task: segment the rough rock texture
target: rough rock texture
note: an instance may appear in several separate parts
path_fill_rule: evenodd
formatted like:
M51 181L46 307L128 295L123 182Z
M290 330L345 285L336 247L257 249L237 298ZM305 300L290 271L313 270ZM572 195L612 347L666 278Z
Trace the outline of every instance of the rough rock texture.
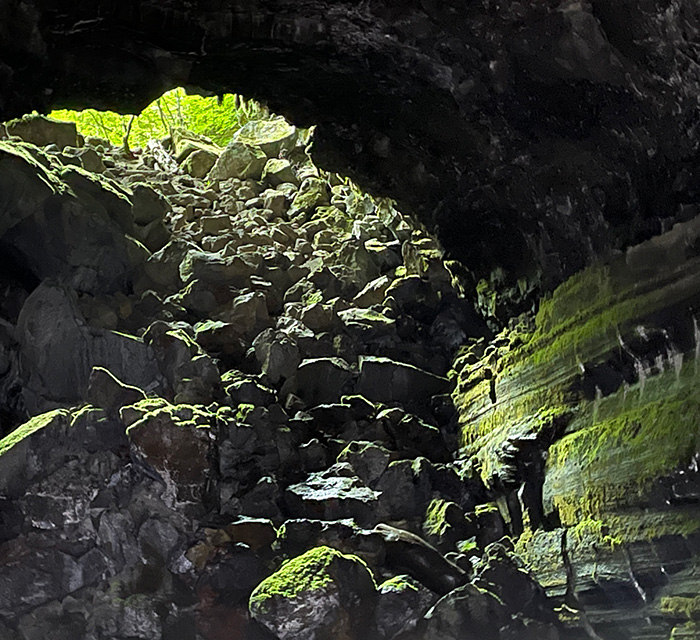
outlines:
M43 14L22 2L2 25L8 59L32 47L23 69L3 74L5 109L15 110L24 73L41 82L38 60L64 84L52 91L26 89L26 100L138 100L162 83L188 80L217 90L229 86L216 70L237 71L239 86L307 111L321 119L317 156L357 171L377 171L371 183L401 196L439 226L443 240L466 260L448 263L438 240L388 200L371 198L346 179L315 167L307 155L308 134L282 122L254 124L223 150L187 134L128 153L92 139L68 144L37 115L8 129L47 146L12 139L0 143L0 242L4 264L0 302L0 407L5 437L0 440L0 599L0 636L20 640L50 637L92 640L269 640L273 637L538 640L698 638L698 357L698 220L694 196L693 62L687 55L698 9L680 2L662 8L654 4L529 4L407 7L324 5L322 29L314 19L322 5L276 3L267 23L265 2L221 20L227 3L187 10L145 6L45 8ZM500 330L514 308L598 255L608 257L567 280L531 314L512 318L495 337L480 316ZM80 76L109 55L121 73ZM359 97L365 105L363 127L354 129ZM675 222L681 223L642 244L633 243ZM96 10L101 22L74 23ZM488 278L465 277L467 266ZM94 57L83 55L99 35ZM152 40L168 24L168 38Z
M26 245L16 245L2 309L4 438L0 440L0 544L1 568L0 629L7 639L32 640L44 636L90 640L261 640L292 637L355 639L425 632L430 606L474 578L471 561L506 532L493 513L490 496L479 478L467 479L457 453L458 429L447 372L463 336L489 333L447 274L435 240L388 201L375 201L349 182L317 170L304 151L308 135L285 125L278 145L275 132L256 124L246 132L255 154L290 154L284 169L292 181L280 184L274 171L254 181L243 164L237 176L203 182L183 151L178 159L157 143L131 154L91 140L82 148L96 153L95 172L64 173L77 155L15 141L3 143L8 159L20 158L20 171L6 171L9 223L42 206L61 212L61 197L74 198L73 211L112 212L117 246L155 222L168 234L155 254L142 247L116 288L90 289L79 277L81 260L47 278ZM55 236L54 254L92 259L93 236ZM22 187L53 181L58 197ZM517 615L536 622L537 607ZM495 594L501 577L480 590ZM41 235L45 218L34 222ZM498 634L495 622L483 628ZM378 591L373 576L386 585Z
M489 488L498 491L511 533L518 536L517 547L549 594L580 611L566 625L594 631L601 637L663 638L697 636L692 611L697 585L689 576L698 575L700 530L698 456L700 445L697 427L698 406L697 385L700 334L694 314L700 290L696 244L700 228L700 219L696 218L570 279L541 304L533 327L520 325L498 337L489 347L477 342L455 361L459 376L456 391L463 437L463 456L473 459L474 469Z
M697 104L700 76L697 48L700 12L695 0L562 0L445 2L373 0L359 4L340 0L222 2L30 2L2 4L2 56L0 60L0 115L5 118L64 104L138 111L165 89L184 84L212 92L234 91L263 99L299 125L319 124L313 152L324 166L353 175L376 192L396 197L436 227L446 248L484 278L485 285L509 292L496 312L501 320L541 285L550 288L603 252L659 232L667 221L694 215L696 194Z

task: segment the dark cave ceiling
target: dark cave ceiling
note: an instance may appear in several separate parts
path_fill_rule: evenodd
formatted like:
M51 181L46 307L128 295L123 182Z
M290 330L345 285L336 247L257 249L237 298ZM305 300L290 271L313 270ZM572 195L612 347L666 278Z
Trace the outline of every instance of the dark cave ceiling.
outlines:
M299 125L319 125L312 154L323 167L349 174L377 194L394 196L436 230L450 255L460 259L475 274L547 289L594 259L697 213L698 97L700 93L700 6L693 0L564 0L437 2L430 0L371 0L359 3L330 0L83 0L0 0L0 118L11 118L33 110L89 106L135 112L164 91L180 84L212 93L235 92L258 98Z

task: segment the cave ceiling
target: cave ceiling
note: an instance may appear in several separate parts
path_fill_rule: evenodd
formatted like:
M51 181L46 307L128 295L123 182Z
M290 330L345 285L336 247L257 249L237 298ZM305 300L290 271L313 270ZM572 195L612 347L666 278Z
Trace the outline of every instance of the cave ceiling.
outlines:
M697 213L698 97L700 93L700 6L693 0L529 0L476 0L453 2L396 0L345 2L330 0L98 0L71 2L56 0L0 0L0 118L7 119L34 110L45 112L58 107L95 107L137 112L166 89L181 85L212 94L235 92L261 100L299 125L319 125L312 152L319 165L350 175L377 194L392 196L436 230L450 256L461 259L479 278L497 270L508 279L524 278L550 288L597 257L650 236Z

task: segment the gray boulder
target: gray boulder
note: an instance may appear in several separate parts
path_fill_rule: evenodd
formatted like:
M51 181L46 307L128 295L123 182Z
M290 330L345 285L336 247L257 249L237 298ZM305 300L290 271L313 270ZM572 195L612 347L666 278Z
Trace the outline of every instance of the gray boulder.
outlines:
M325 640L331 638L359 638L370 619L375 597L375 584L371 573L362 560L355 556L345 555L330 547L322 546L313 549L283 565L277 572L262 582L251 594L249 605L251 615L281 640Z
M240 141L233 140L223 151L207 176L210 181L221 181L232 178L260 180L267 160L266 154L259 148Z
M294 146L297 136L296 128L282 118L263 120L251 120L235 133L233 140L237 142L259 148L270 158L277 157L283 149L290 149Z
M90 376L94 366L103 366L127 384L150 390L159 386L159 372L153 351L138 338L107 330L88 327L78 309L75 294L70 288L56 282L46 281L30 295L20 314L17 327L17 336L20 347L20 369L24 387L23 392L28 411L33 414L57 407L73 404L86 398Z
M16 136L27 142L40 146L47 146L54 143L61 149L68 146L78 147L77 129L75 123L62 121L36 114L30 114L6 123L7 133L11 136Z

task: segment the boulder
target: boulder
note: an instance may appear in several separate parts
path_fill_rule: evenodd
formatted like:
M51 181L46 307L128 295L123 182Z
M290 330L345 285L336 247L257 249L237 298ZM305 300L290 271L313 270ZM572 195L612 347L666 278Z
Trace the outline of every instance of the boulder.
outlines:
M125 192L109 181L76 167L53 169L43 153L31 145L0 143L0 243L22 264L23 268L38 278L61 277L77 290L95 294L113 292L128 286L137 267L145 262L150 254L145 247L127 235L133 226L131 207Z
M221 181L232 178L260 180L265 165L267 161L267 157L261 149L233 139L225 148L208 174L207 179L211 181Z
M360 356L359 361L360 372L357 384L357 392L370 400L387 403L396 402L411 404L424 401L432 396L448 392L451 385L448 379L428 372L409 364L394 361L386 357Z
M172 498L180 503L188 503L196 509L202 507L201 502L204 495L205 484L209 474L209 454L212 443L209 427L212 417L206 412L187 406L174 406L166 404L147 412L127 428L127 434L131 442L134 455L158 473L166 483L172 483L176 490Z
M151 186L143 183L136 183L131 186L132 194L130 197L132 204L134 222L139 225L147 225L155 221L163 220L172 208L165 197Z
M6 123L7 133L11 136L16 136L27 142L40 146L47 146L54 143L60 149L69 146L78 147L77 128L75 123L62 121L36 114L30 114Z
M318 206L328 204L329 200L326 183L318 177L309 177L304 180L292 201L288 216L293 216L302 213L308 213L314 210Z
M347 392L355 375L348 363L341 358L330 357L330 358L303 359L294 375L282 392L293 393L304 400L311 406L328 403L337 402L343 394Z
M86 398L90 375L94 367L103 366L125 383L143 389L151 390L159 386L159 373L154 352L141 339L121 333L89 327L77 307L75 293L69 288L58 283L44 282L30 295L19 316L17 334L20 347L21 374L24 387L23 392L26 404L31 413L37 413L57 406L73 404Z
M267 161L262 174L262 180L271 186L276 187L284 183L291 183L299 186L299 181L289 161L285 159L272 158Z
M338 464L323 472L313 473L303 482L289 486L286 492L285 499L290 512L303 517L330 520L345 518L351 518L361 524L369 524L375 517L379 493L369 488L356 476L349 465Z
M183 170L190 175L196 178L205 178L215 164L219 156L212 151L205 149L196 149L191 153L181 165Z
M291 149L294 145L297 135L295 127L282 118L266 120L251 120L238 130L234 136L233 140L242 143L261 149L269 158L277 157L283 149Z
M380 637L386 640L390 640L400 634L412 631L425 614L437 600L438 596L416 580L405 574L395 576L382 583L378 588L377 604L375 608L373 626L375 626Z
M337 461L341 463L346 463L350 464L357 475L370 487L374 487L379 479L387 468L391 460L391 453L383 447L372 442L354 441L349 443L338 456Z
M345 638L349 640L359 640L364 637L365 629L373 608L376 588L372 575L364 562L355 556L345 555L330 547L322 546L313 549L287 562L275 573L260 584L251 594L249 605L251 615L281 640L323 640L333 638Z
M281 380L288 378L294 374L301 361L300 353L296 341L283 332L267 329L256 337L253 343L256 359L260 365L262 372L270 384L275 385Z
M421 638L427 640L498 640L501 636L499 631L511 621L510 611L494 594L471 584L467 584L453 590L438 601L427 613L421 629ZM544 635L541 640L547 640Z
M93 367L89 380L87 392L87 399L92 405L102 408L108 413L117 414L122 407L136 403L146 398L146 394L140 388L124 384L108 370L103 367Z
M386 560L391 569L407 571L414 578L430 590L441 595L447 594L469 581L469 574L463 569L443 556L440 552L418 536L408 531L381 523L374 527L373 532L382 538L386 552Z

